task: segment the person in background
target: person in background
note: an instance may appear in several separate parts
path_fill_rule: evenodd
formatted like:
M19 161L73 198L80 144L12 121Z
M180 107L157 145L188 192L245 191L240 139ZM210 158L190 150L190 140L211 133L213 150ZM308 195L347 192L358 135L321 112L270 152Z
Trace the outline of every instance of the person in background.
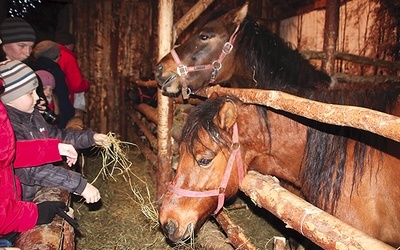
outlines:
M56 96L53 92L53 91L55 87L55 79L53 75L49 72L45 70L37 70L39 71L35 71L36 75L38 76L40 81L42 82L44 95L45 95L49 110L45 113L44 114L45 120L47 121L52 124L56 123L56 119L60 114L58 103L58 100ZM55 118L49 121L49 119L54 117ZM46 116L51 116L49 117Z
M51 222L57 213L62 216L68 216L63 212L69 210L65 203L57 201L46 201L38 204L31 202L22 201L20 181L14 173L14 168L20 168L25 167L29 164L39 165L51 162L62 161L61 155L67 156L70 165L75 164L77 157L77 153L71 144L63 144L58 140L54 139L23 141L16 143L13 129L8 117L4 104L0 101L0 202L0 247L7 247L12 246L12 242L20 232L26 231L32 228L36 225L46 224ZM0 95L4 90L2 76L0 73Z
M22 18L18 17L12 17L4 19L0 26L0 45L3 47L0 51L0 62L6 60L17 60L26 62L30 56L36 39L36 35L34 30L30 24ZM43 89L40 83L36 91L41 98L45 99L43 92ZM42 108L42 110L46 110L46 103L43 99L39 104Z
M30 55L35 42L36 38L35 32L31 25L23 19L18 17L14 17L12 18L6 18L2 23L0 27L0 44L2 47L1 62L7 59L14 60L18 60L23 61L27 59Z
M35 109L36 103L39 99L35 91L38 81L36 74L28 66L21 62L15 61L6 61L0 64L0 73L4 82L5 90L1 97L2 102L6 104L6 108L17 140L25 140L47 138L59 139L63 142L70 143L79 149L86 148L96 145L104 145L107 141L107 135L98 133L88 130L61 130L47 123L37 109ZM97 202L100 198L100 192L77 172L70 170L51 164L45 164L40 166L28 168L20 168L15 170L16 176L21 180L23 200L27 201L31 201L39 188L44 186L61 188L80 195L89 203Z
M60 113L58 118L57 127L61 129L65 128L69 120L75 116L75 110L69 98L69 91L67 85L65 81L65 74L61 69L57 62L60 58L60 50L59 46L55 42L48 40L44 40L35 45L32 53L34 58L33 68L35 71L40 70L45 70L49 72L53 75L55 79L55 83L54 94L57 96Z
M86 103L84 94L89 88L89 82L82 77L81 71L74 52L75 41L75 37L71 33L67 32L57 32L55 36L55 40L58 44L61 50L61 56L58 62L62 70L65 74L65 78L68 88L70 92L70 99L75 109L75 115L82 118L84 112L86 112Z

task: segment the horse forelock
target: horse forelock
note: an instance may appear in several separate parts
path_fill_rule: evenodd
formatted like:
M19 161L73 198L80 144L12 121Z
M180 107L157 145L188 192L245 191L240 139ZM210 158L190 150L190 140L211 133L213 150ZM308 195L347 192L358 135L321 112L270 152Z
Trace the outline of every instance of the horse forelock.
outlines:
M213 120L217 113L228 98L226 97L219 97L214 99L210 99L200 104L194 109L190 112L187 118L182 130L181 141L186 143L187 151L193 153L194 147L196 141L202 143L201 139L199 135L200 130L204 130L208 135L210 139L219 145L226 145L229 140L219 131L219 127L215 124Z

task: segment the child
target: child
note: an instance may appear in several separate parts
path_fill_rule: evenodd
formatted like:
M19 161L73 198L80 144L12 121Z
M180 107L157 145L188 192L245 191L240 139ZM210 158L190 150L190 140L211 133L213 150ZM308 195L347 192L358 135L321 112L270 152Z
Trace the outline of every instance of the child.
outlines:
M80 131L59 129L47 123L41 114L35 107L39 98L35 90L38 85L38 80L33 70L23 63L19 61L8 60L4 62L0 63L0 73L5 84L5 90L1 97L2 102L6 104L7 111L15 133L16 139L21 140L48 138L60 139L62 142L71 144L78 149L88 148L96 144L100 145L107 140L107 136L88 130L82 130ZM21 181L22 187L23 200L28 201L32 201L40 186L58 187L83 196L88 204L96 202L100 199L100 195L99 191L78 173L52 164L47 164L37 167L16 169L16 174Z
M53 91L55 87L55 79L53 75L48 71L44 70L39 70L35 71L36 74L42 83L44 96L46 97L47 105L47 106L49 110L43 110L43 117L44 115L46 121L52 124L56 123L56 117L60 115L60 112L57 98ZM46 117L50 116L50 118L54 117L54 119L50 119L50 122L49 121L49 117L47 120ZM41 106L39 106L39 112Z

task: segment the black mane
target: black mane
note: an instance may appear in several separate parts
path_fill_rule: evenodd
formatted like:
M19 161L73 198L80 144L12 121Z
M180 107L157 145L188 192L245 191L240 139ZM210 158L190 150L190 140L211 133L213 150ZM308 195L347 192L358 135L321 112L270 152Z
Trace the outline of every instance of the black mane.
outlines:
M331 82L331 78L325 73L317 69L296 50L295 50L281 38L256 22L247 17L241 26L240 37L237 44L238 48L237 53L241 53L245 59L245 64L247 69L254 69L254 77L257 82L257 88L261 89L278 90L283 90L290 93L297 93L302 90L306 96L307 90L314 90L317 88L327 88Z

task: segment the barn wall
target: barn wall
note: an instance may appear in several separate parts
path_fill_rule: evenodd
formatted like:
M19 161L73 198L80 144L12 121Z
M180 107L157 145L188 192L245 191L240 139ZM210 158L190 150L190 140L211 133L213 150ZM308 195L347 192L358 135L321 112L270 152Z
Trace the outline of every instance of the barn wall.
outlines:
M389 48L383 45L396 44L396 30L389 27L395 22L380 6L379 1L371 0L352 0L341 5L340 12L339 35L337 45L337 51L341 51L363 56L388 60L392 60L392 54ZM280 22L280 36L299 50L311 50L322 51L323 47L323 37L325 17L325 9L317 10L298 16L285 19ZM358 75L372 75L381 73L383 72L376 72L373 67L364 67L346 62L341 62L336 65L336 71L341 72Z
M73 29L77 42L76 47L77 55L83 74L91 83L90 89L87 94L88 111L85 118L85 124L92 129L105 133L110 131L120 133L120 119L124 110L125 103L121 95L121 88L126 89L124 78L132 77L134 79L150 77L154 63L154 40L153 19L155 6L149 1L110 1L88 0L86 1L75 1L73 11Z

